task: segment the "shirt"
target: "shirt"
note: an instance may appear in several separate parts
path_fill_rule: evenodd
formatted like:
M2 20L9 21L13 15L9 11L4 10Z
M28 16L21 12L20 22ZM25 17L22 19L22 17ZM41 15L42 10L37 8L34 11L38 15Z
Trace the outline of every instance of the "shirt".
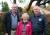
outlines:
M26 35L26 25L28 21L24 21L26 22L22 21L24 22L21 24L23 24L22 35Z
M16 23L18 22L17 19L17 11L15 15L15 17L12 13L11 11L11 18L12 22L11 27L12 29L16 29L18 24Z

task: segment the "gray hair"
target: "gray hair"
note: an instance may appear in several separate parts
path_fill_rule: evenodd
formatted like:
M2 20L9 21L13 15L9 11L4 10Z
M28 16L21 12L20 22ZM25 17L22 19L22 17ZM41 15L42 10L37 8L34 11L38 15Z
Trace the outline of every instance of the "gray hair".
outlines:
M38 6L34 6L33 11L35 7L36 8L37 7L40 11L40 8Z
M29 15L27 13L23 13L22 15L22 19L25 14L28 18L29 20Z

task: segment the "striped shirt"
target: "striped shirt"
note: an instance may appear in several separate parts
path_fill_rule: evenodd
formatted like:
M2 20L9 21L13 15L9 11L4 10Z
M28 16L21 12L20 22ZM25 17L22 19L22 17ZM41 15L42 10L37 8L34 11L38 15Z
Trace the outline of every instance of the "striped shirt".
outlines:
M23 24L22 35L26 35L26 23L28 22L24 23L23 21Z

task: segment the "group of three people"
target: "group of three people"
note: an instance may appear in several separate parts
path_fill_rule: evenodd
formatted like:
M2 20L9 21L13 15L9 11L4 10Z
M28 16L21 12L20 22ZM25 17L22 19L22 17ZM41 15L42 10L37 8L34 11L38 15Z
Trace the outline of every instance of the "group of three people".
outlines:
M3 20L3 26L4 34L7 35L46 35L47 29L47 24L46 19L44 15L40 13L40 8L39 10L38 6L36 6L33 8L34 14L33 15L29 17L30 16L26 13L23 13L22 16L22 21L19 20L19 16L17 12L18 8L19 7L15 4L13 4L12 9L10 12L6 13L6 14Z

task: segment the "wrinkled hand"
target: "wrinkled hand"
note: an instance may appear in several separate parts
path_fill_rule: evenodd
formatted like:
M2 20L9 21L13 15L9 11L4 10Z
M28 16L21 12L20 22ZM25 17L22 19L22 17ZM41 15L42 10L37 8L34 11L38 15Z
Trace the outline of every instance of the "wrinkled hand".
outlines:
M8 35L8 33L5 33L5 35Z

